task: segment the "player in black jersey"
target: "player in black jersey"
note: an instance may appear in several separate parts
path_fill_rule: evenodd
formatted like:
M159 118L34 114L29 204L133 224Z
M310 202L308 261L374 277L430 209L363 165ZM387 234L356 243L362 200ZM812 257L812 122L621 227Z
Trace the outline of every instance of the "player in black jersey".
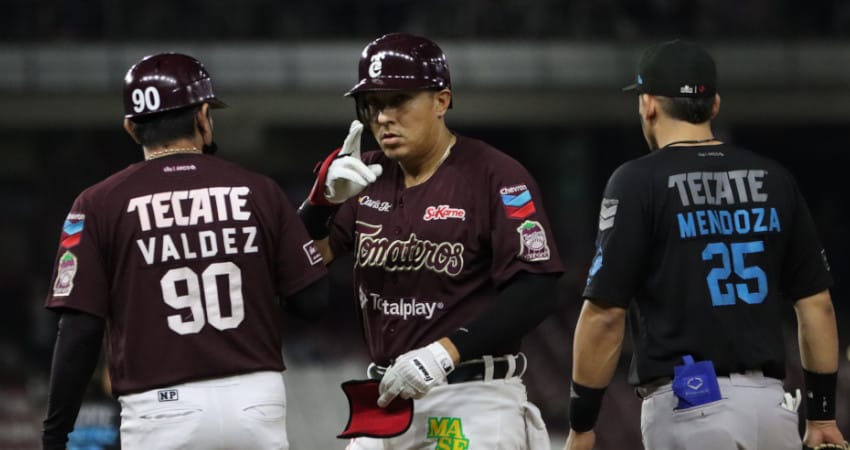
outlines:
M639 65L637 83L625 89L637 91L642 130L652 153L621 165L610 177L602 200L596 250L584 293L585 301L575 332L570 414L571 430L566 449L591 449L595 441L594 428L603 395L619 360L628 315L634 350L628 379L643 400L641 426L645 448L712 449L800 449L801 441L797 426L797 409L800 399L784 392L785 360L781 318L783 308L793 306L797 314L801 357L806 379L806 445L844 441L835 421L835 390L838 362L837 329L829 291L832 279L807 206L792 176L776 162L715 139L710 122L720 108L713 57L696 44L676 40L655 45L645 52Z

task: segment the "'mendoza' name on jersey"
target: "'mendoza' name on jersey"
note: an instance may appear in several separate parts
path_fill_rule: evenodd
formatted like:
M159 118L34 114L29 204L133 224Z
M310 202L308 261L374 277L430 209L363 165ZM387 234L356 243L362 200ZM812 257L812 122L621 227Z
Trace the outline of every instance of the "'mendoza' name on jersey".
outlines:
M250 190L246 185L237 187L216 187L177 191L168 191L136 197L128 202L127 213L137 213L141 231L158 230L201 225L227 221L248 221L251 217L251 212L245 208ZM139 239L136 241L144 259L147 264L177 260L213 257L219 254L254 253L260 251L255 244L257 230L255 225L242 227L224 227L214 230L194 230Z
M675 174L668 177L668 188L676 188L682 206L701 205L711 206L711 208L678 213L677 218L681 239L699 236L744 234L782 231L778 214L775 208L754 207L732 208L722 208L726 205L745 205L749 203L765 203L768 199L768 194L763 191L764 178L768 172L764 170L734 170L713 172L691 172Z

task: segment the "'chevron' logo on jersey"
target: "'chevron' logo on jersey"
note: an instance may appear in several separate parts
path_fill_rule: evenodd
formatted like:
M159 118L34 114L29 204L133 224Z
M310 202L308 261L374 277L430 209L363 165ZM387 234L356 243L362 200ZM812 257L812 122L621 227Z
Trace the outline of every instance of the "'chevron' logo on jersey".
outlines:
M618 207L618 199L611 199L603 198L600 209L599 226L599 230L602 231L613 227Z
M75 213L71 212L67 217L63 225L61 238L60 239L62 247L67 249L78 245L80 241L84 227L85 215L80 213Z
M536 212L536 208L530 192L525 184L500 188L501 199L507 215L509 218L522 220L530 216Z

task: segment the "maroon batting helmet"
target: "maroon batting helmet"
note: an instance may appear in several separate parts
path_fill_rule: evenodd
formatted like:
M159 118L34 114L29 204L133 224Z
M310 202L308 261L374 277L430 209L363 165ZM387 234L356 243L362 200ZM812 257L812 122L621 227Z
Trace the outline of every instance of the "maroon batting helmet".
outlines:
M426 38L406 33L391 33L383 36L368 44L362 52L359 64L359 81L346 95L355 95L362 92L375 91L423 90L450 88L451 84L449 68L445 54L436 43Z
M162 53L146 56L129 69L124 79L123 97L125 118L133 118L204 103L208 103L213 108L222 108L228 106L215 96L209 74L201 62L190 56L177 53Z

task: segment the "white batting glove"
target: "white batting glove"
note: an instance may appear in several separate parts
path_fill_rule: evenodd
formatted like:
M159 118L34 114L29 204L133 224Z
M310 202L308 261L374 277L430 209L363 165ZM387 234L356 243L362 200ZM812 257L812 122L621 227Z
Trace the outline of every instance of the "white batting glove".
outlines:
M378 164L365 165L361 160L360 147L360 139L363 129L363 124L357 120L351 123L349 132L340 151L328 168L327 175L324 185L324 196L331 204L339 204L358 194L367 186L376 180L382 173L382 166Z
M394 364L387 369L379 386L379 397L377 403L379 407L387 407L397 395L406 399L411 398L418 399L423 397L435 386L445 384L447 380L447 375L454 370L454 364L451 357L443 345L438 342L433 342L427 346L415 349L401 355L395 360Z

